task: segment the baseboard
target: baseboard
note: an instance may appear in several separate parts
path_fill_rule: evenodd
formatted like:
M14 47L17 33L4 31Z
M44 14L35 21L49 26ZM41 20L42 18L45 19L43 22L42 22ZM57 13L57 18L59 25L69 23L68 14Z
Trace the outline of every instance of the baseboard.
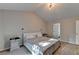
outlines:
M62 42L69 43L67 44L77 45L77 44L70 42L64 41L60 41Z
M1 53L5 51L10 51L9 47L8 49L4 49L0 50L0 54Z

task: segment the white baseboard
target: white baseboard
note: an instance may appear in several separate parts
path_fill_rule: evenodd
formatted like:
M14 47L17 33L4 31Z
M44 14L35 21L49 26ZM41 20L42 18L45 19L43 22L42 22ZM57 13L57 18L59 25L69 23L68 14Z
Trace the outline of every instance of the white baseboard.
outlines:
M74 43L67 41L60 40L60 41L65 42L72 44L78 45L75 43Z

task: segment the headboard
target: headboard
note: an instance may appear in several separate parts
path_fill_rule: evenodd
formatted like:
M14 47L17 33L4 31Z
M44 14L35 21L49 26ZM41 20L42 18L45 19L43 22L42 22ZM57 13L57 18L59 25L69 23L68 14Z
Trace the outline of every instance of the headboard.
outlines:
M40 32L34 32L30 33L31 32L27 33L22 34L24 35L24 39L30 39L40 37L42 37L42 33Z

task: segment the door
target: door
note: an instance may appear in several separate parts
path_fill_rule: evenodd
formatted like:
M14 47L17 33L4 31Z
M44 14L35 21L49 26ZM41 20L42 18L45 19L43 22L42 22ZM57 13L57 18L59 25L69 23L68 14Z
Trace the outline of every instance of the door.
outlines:
M79 20L77 20L76 23L76 44L78 44L79 46Z
M60 23L57 23L53 24L53 37L56 38L60 38Z

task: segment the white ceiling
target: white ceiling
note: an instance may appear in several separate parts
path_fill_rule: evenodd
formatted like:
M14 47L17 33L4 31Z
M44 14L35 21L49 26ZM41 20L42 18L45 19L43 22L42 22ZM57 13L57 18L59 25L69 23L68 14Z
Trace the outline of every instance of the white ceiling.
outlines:
M5 9L9 10L13 10L26 11L31 11L35 12L42 18L49 21L56 20L64 19L68 18L77 17L79 16L79 4L77 3L72 3L60 4L56 4L56 8L52 8L50 11L47 7L47 4L43 4L37 3L39 4L34 3L36 4L32 3L22 3L24 4L20 3L16 4L12 3L8 4L9 3L4 4L6 3L2 4L4 3L0 4L0 9L2 9L7 10Z
M79 4L77 2L76 4L74 3L71 4L70 2L70 4L66 3L67 4L57 4L57 7L56 8L52 8L51 10L43 8L41 8L41 7L36 10L36 12L39 16L40 14L40 17L45 18L43 19L51 21L54 20L58 20L70 18L77 17L79 16Z
M26 11L32 11L37 8L37 6L38 4L25 3L0 3L0 9L2 9L13 10Z

